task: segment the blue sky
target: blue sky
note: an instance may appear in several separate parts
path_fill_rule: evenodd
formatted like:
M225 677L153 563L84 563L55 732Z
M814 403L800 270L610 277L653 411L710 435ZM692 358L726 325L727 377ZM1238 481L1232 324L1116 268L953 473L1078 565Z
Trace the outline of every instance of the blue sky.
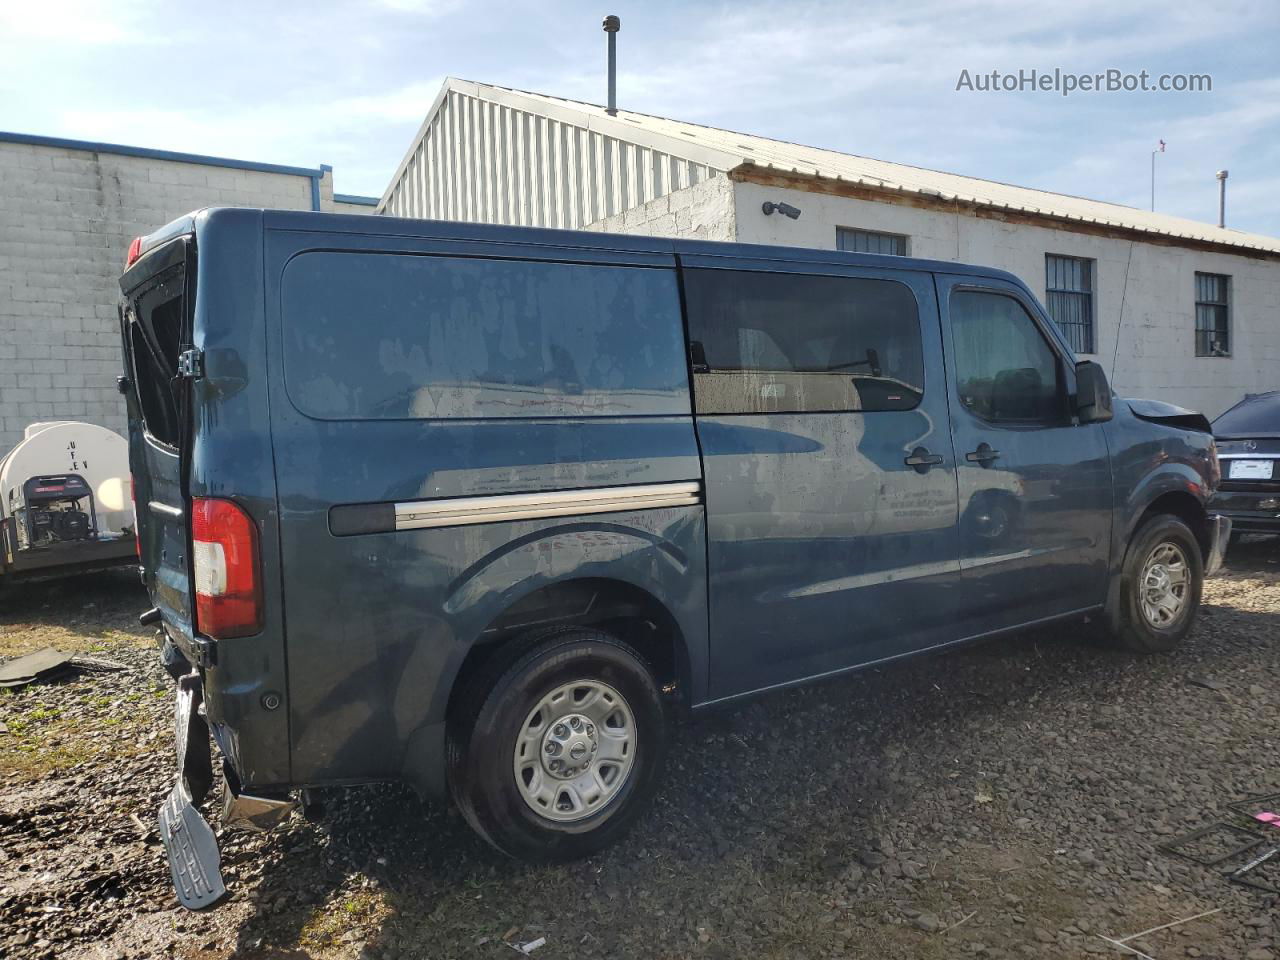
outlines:
M1228 226L1280 236L1280 5L1271 0L1214 4L1101 0L1039 5L1020 0L970 0L842 4L767 2L464 3L457 0L330 0L197 3L178 0L1 0L0 5L0 129L99 140L305 166L332 163L339 192L380 194L447 74L596 102L604 97L604 13L621 15L619 102L632 109L890 160L1144 207L1149 204L1151 150L1162 137L1169 147L1157 160L1157 210L1202 220L1217 220L1217 169L1229 168ZM972 73L1056 68L1083 74L1114 68L1128 72L1211 74L1214 88L1206 93L975 93L955 90L962 68Z

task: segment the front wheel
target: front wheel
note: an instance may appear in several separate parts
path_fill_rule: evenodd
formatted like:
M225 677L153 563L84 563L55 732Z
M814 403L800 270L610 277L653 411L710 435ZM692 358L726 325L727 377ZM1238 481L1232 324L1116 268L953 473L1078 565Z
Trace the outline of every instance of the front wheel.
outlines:
M665 751L666 731L659 689L639 654L610 634L592 629L571 628L516 640L513 651L470 684L450 724L449 777L454 800L470 824L495 847L512 856L532 860L567 860L589 855L618 839L640 817L656 790Z
M1200 604L1203 585L1203 565L1200 547L1192 532L1182 520L1170 515L1157 515L1144 522L1131 541L1123 567L1119 606L1111 631L1116 641L1125 648L1144 653L1166 652L1175 648L1191 629Z

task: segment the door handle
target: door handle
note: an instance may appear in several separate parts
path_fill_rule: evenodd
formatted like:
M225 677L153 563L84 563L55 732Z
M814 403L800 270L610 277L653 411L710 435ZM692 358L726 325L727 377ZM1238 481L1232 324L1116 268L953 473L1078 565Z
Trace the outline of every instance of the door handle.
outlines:
M979 463L985 467L989 466L993 461L1000 457L1000 453L985 442L981 442L977 449L966 454L966 460Z
M943 457L932 453L926 448L919 446L914 449L909 456L904 459L904 463L922 474L928 472L931 466L938 465L943 462Z

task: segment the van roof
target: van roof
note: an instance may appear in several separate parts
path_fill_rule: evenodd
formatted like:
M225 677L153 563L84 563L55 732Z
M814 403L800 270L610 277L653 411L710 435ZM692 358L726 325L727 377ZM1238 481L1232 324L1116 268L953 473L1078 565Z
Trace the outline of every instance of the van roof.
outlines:
M889 255L858 253L812 248L668 238L600 232L336 213L266 209L260 211L265 229L444 240L448 239L514 243L653 254L714 256L796 263L852 264L895 269L974 275L1004 280L1023 287L1023 281L1007 271L981 265ZM198 221L218 216L223 211L239 210L242 215L245 208L211 207L182 216L142 239L141 254L177 236L194 233Z

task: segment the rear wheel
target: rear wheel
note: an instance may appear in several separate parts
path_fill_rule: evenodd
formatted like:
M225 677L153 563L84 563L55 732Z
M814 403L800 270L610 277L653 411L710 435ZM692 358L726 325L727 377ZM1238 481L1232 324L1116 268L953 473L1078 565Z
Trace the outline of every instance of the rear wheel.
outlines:
M470 824L495 847L512 856L534 860L567 860L591 854L618 839L644 811L655 793L665 752L666 730L659 690L647 666L635 651L608 633L592 629L568 628L516 640L512 652L471 681L450 723L449 778L454 800Z
M1175 648L1191 629L1200 603L1203 584L1203 565L1199 543L1183 520L1170 515L1155 515L1142 524L1131 541L1123 567L1119 608L1111 631L1115 640L1124 648L1144 653L1166 652Z

